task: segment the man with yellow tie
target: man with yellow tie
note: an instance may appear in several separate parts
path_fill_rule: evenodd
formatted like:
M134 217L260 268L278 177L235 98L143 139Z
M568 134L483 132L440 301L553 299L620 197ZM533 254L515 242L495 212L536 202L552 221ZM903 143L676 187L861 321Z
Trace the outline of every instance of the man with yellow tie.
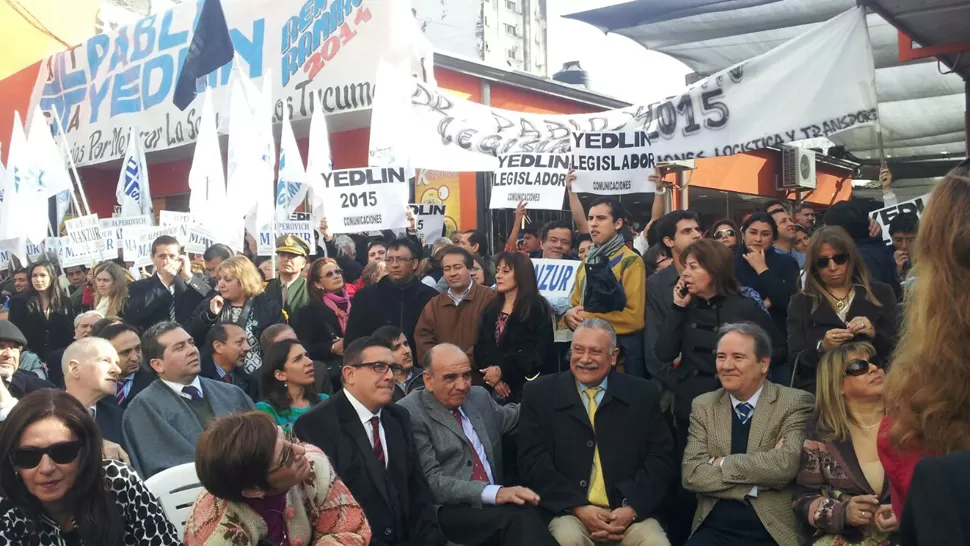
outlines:
M569 371L542 377L526 385L521 405L518 436L520 472L524 484L540 496L539 506L549 521L550 532L561 546L619 545L624 546L670 546L669 541L655 516L675 477L674 447L669 428L661 413L659 388L653 382L614 371L618 352L616 335L610 324L601 319L586 319L573 333Z

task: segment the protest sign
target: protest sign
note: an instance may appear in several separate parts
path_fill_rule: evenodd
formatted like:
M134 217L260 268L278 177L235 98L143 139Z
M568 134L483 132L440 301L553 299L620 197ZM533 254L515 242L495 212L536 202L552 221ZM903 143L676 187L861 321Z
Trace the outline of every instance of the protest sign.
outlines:
M889 224L897 215L905 213L912 213L921 218L923 212L931 194L927 194L920 197L877 210L870 213L870 218L874 219L882 228L882 237L887 243L891 241L891 237L889 233Z
M627 132L596 132L576 133L572 135L572 165L575 170L576 178L572 184L572 190L576 193L588 193L606 195L623 195L633 193L654 193L656 185L647 179L655 167L655 157L651 150L652 142L647 131L640 130Z
M511 154L498 156L500 167L495 173L493 181L490 202L490 209L515 209L520 202L526 202L530 210L562 210L566 178L569 168L569 157L565 155L543 154Z
M101 232L100 223L96 213L76 218L68 219L65 223L70 243L65 250L65 256L60 264L62 268L83 265L101 261L101 252L106 246Z
M395 123L372 121L369 152L372 163L390 155L405 157L413 167L446 171L494 171L499 167L498 156L514 153L571 153L574 133L646 131L655 162L727 156L812 138L835 138L839 133L875 124L878 118L873 59L863 8L852 9L763 54L727 68L693 84L680 94L653 104L641 104L589 114L550 115L503 110L465 100L433 85L386 68L378 72L378 95L386 93L408 97L410 108L387 109L383 113Z
M578 268L582 266L582 262L573 260L545 259L538 258L532 260L535 270L537 283L539 292L546 298L570 298L572 293Z
M311 221L288 221L286 222L275 222L275 233L275 237L279 237L288 234L300 237L311 246L311 254L315 243L314 234L314 228ZM269 256L275 253L275 241L273 236L274 231L265 229L260 231L259 238L257 242L257 255L262 256Z
M43 258L44 252L43 247L41 243L33 243L29 241L26 244L27 259L32 263L36 262Z
M202 101L195 102L183 112L172 103L179 70L188 50L203 2L187 1L173 7L171 2L143 2L152 13L142 19L134 18L116 30L91 37L79 45L42 60L29 105L59 113L74 161L79 167L124 158L129 138L140 138L147 154L195 142ZM350 0L338 2L295 0L249 0L245 2L221 2L234 47L234 61L203 78L203 86L215 91L214 105L225 105L231 65L238 64L245 77L258 81L270 73L272 94L277 105L273 113L276 124L282 120L284 106L292 112L293 121L308 119L317 107L330 114L370 109L372 103L376 70L379 60L388 53L390 39L408 31L412 23L394 15L396 0ZM129 125L137 118L140 132L129 136ZM409 54L401 52L400 58L410 64ZM112 7L115 2L97 2ZM172 8L162 12L158 5Z
M325 172L320 175L322 179L320 194L324 204L329 231L333 234L362 232L372 230L395 229L407 226L407 206L410 183L408 170L404 167L387 167L383 168L350 169Z
M144 267L152 264L151 246L155 239L162 236L171 236L177 239L184 223L157 227L136 226L123 228L123 238L124 258L126 262L133 262L134 267Z
M120 252L123 247L123 228L137 226L151 226L153 221L152 215L138 215L136 216L106 218L100 220L101 231L105 242L105 246L102 255L102 260L108 260L120 257Z
M442 237L443 233L445 218L445 205L425 204L409 204L416 221L416 229L419 239L427 244L431 244L436 239Z

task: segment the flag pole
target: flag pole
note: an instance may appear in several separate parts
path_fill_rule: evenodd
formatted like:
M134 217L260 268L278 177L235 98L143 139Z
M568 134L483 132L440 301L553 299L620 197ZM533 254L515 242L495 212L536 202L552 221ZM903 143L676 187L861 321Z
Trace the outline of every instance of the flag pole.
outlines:
M73 178L81 197L84 207L81 211L83 215L90 214L90 209L86 194L75 164L66 143L66 134L62 129L62 124L56 109L51 111L60 135L59 145L62 149L62 153L66 156ZM77 198L74 193L74 187L70 192L72 200L77 207Z

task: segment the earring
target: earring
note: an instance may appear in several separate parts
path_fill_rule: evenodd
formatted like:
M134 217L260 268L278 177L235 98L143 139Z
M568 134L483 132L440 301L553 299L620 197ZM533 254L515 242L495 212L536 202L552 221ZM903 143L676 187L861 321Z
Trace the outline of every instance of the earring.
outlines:
M288 385L288 382L286 381L285 382L284 380L283 385L285 389Z

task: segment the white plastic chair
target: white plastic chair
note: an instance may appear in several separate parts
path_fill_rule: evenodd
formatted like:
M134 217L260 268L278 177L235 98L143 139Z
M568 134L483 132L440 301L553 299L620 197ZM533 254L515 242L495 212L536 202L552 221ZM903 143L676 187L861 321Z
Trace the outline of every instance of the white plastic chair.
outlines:
M154 475L145 481L146 487L158 498L167 517L177 528L180 536L184 533L184 526L192 506L204 488L199 482L194 463L186 463L169 469Z

